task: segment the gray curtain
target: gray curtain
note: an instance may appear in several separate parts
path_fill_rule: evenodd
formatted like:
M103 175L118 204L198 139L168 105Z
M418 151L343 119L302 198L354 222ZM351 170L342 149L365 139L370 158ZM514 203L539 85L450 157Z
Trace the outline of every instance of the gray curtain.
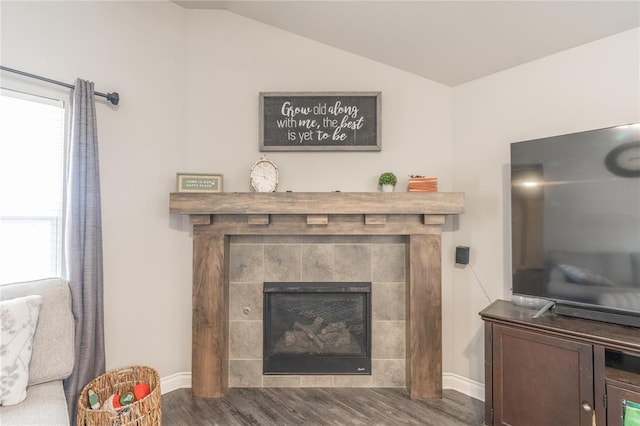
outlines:
M71 97L69 138L67 150L66 199L64 245L66 276L69 281L72 297L72 308L75 318L75 364L71 376L63 382L69 408L70 419L74 425L78 397L83 387L94 378L105 372L104 328L103 311L103 273L102 250L101 209L98 148L94 91L94 84L77 78Z

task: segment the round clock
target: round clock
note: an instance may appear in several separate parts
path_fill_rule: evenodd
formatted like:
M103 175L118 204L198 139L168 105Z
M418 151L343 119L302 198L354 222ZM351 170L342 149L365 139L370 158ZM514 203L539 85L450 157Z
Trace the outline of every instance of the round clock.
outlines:
M619 176L626 177L640 177L640 141L634 141L632 142L625 143L615 148L608 153L605 159L605 165L611 172Z
M251 168L250 177L250 182L253 189L257 192L275 192L278 182L278 167L270 160L264 156L255 162Z

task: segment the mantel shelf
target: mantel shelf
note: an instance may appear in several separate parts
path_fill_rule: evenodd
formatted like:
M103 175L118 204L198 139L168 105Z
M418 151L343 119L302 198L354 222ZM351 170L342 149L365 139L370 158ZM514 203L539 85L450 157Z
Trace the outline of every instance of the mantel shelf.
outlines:
M459 214L464 213L464 193L435 192L431 193L401 192L386 193L378 192L285 192L263 193L248 192L244 193L170 193L170 213L189 215L218 214L379 214L434 214L438 215Z

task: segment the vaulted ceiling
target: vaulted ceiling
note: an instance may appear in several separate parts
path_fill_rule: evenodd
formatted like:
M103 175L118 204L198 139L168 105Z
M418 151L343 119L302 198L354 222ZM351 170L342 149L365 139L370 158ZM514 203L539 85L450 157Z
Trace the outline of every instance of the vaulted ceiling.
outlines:
M369 58L450 86L454 86L611 35L640 26L640 1L335 1L176 1L177 5L190 9L223 9L349 52Z

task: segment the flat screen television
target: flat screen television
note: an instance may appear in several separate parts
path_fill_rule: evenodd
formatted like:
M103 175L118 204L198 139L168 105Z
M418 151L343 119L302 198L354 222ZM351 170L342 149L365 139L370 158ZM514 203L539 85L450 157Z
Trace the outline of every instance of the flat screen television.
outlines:
M511 155L512 291L514 295L544 299L555 303L554 309L556 313L640 327L640 123L513 143L510 148Z

